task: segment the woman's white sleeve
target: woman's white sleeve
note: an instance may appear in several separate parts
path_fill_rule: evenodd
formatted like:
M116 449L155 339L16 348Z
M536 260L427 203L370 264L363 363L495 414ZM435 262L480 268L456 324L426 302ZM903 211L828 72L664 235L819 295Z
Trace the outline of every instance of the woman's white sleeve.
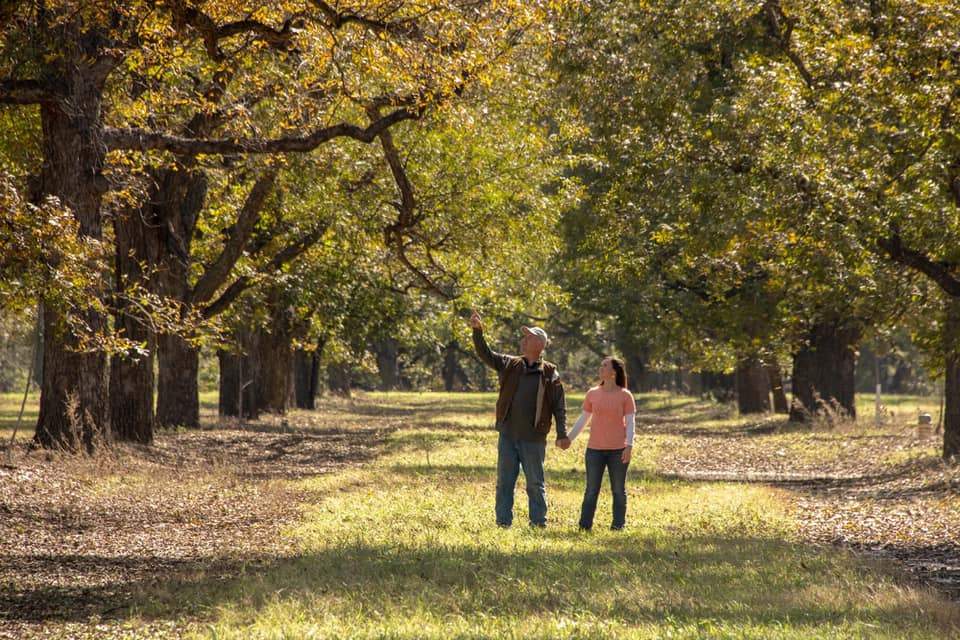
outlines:
M632 413L625 416L626 420L626 445L632 448L633 444L635 435L635 415L636 414Z
M582 430L591 416L591 412L583 411L578 418L572 429L568 432L567 436L571 442L573 441Z

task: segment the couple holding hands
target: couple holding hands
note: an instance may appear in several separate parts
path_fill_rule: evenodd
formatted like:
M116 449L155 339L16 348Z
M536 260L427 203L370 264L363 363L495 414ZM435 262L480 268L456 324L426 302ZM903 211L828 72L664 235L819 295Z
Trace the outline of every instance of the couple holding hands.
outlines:
M589 421L590 433L585 457L586 469L586 486L579 523L580 529L591 530L604 471L608 470L613 498L612 529L619 530L625 526L626 506L625 480L631 456L635 427L635 401L627 386L625 369L622 361L612 357L604 358L599 369L600 384L587 392L581 415L567 434L564 391L555 365L543 360L542 354L549 342L546 332L540 327L522 327L519 356L501 354L490 349L483 336L483 325L480 315L474 310L470 318L475 348L480 359L498 373L500 386L496 407L496 427L499 433L495 519L500 527L508 527L512 524L515 483L522 467L525 476L531 526L545 527L547 510L544 471L546 443L552 420L556 420L557 446L565 451Z

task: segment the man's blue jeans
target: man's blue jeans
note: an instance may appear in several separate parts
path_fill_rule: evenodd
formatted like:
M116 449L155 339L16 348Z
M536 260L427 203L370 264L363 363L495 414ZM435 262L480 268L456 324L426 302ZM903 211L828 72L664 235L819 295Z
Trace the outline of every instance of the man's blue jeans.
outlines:
M496 501L495 511L497 524L503 526L511 526L513 517L514 490L521 466L526 479L526 491L528 496L530 524L538 526L545 526L547 509L544 473L544 463L546 447L546 442L532 442L516 440L502 433L499 436L497 474Z
M593 524L594 516L601 487L604 469L608 468L613 501L613 508L612 529L620 529L624 527L627 502L625 484L628 465L622 462L623 449L613 450L599 450L587 448L585 456L586 470L586 488L583 500L579 525L583 529L591 529Z

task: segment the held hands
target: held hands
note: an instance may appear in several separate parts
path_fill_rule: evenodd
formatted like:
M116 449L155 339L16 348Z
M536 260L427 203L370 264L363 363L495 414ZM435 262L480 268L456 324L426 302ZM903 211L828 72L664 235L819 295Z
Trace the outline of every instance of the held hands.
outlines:
M623 451L621 458L623 463L626 464L630 463L632 452L632 446L626 446Z
M562 438L558 438L555 443L557 447L558 447L562 450L567 450L571 445L571 440L567 437Z
M469 323L472 329L477 329L482 330L482 323L480 314L473 308Z

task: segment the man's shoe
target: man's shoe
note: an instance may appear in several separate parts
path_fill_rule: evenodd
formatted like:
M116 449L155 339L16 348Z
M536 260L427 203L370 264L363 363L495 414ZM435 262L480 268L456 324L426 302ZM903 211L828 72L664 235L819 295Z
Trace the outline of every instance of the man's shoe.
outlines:
M497 522L497 527L504 529L510 529L512 525L509 523L505 523Z
M532 528L537 528L544 529L547 527L546 523L533 523L531 522L529 526Z

